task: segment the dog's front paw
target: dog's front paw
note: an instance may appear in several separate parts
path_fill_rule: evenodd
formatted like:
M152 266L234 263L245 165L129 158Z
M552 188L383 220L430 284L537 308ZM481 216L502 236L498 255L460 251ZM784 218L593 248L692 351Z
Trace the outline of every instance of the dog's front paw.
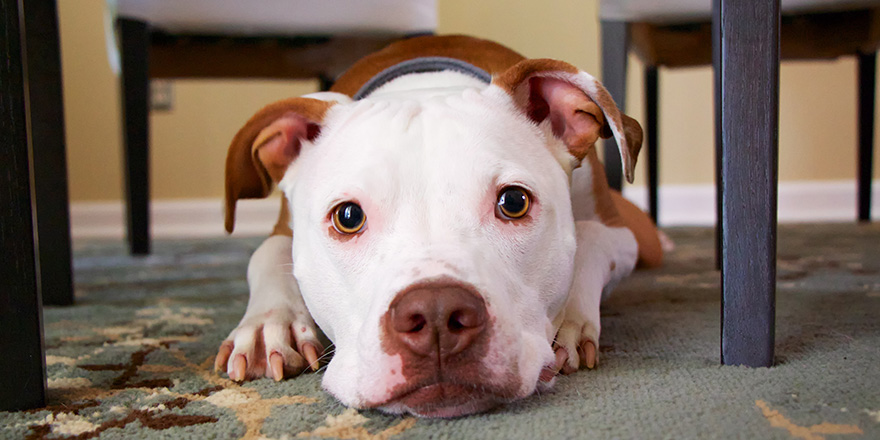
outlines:
M565 319L560 328L553 344L556 356L556 368L564 374L570 374L582 367L592 369L598 364L598 353L599 327L588 321L572 320Z
M215 372L226 371L230 379L240 381L258 378L263 376L272 378L276 381L302 373L308 367L316 371L319 364L319 356L323 351L322 343L318 342L315 323L306 315L274 310L250 317L245 317L220 346L215 361Z

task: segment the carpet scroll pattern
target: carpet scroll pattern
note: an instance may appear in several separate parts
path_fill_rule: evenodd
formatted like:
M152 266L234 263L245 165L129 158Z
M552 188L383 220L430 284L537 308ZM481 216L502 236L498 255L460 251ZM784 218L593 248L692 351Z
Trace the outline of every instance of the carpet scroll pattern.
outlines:
M639 272L622 284L604 306L599 368L560 378L553 390L484 414L451 420L433 420L346 409L321 389L319 371L279 382L263 379L239 384L213 372L213 356L218 345L241 318L247 301L246 266L250 253L260 244L260 238L227 238L155 242L153 256L130 258L120 243L96 241L75 242L76 306L45 308L44 317L50 406L36 410L0 413L0 439L49 439L172 438L258 439L561 438L710 438L843 439L880 438L880 225L781 225L779 232L777 312L777 364L772 368L753 369L719 365L719 273L714 270L713 231L688 228L667 230L678 246L662 269Z

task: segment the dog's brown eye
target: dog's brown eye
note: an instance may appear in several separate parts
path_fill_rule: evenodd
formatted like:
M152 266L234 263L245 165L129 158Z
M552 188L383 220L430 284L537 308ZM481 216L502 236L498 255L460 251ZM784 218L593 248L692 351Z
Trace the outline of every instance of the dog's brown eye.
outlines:
M332 216L334 227L337 231L343 234L354 234L361 231L366 221L366 217L362 209L358 204L351 202L346 202L339 205L335 208Z
M514 186L504 188L499 194L496 204L496 216L505 219L520 219L528 213L530 205L530 198L528 194L524 189Z

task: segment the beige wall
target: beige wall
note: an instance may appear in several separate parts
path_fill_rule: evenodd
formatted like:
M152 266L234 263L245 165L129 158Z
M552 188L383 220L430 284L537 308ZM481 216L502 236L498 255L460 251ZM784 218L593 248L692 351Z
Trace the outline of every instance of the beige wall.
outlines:
M151 196L156 199L195 198L222 198L225 154L230 140L243 122L264 105L275 100L316 91L315 81L285 81L183 80L173 82L174 103L171 111L156 111L151 114ZM63 0L58 2L59 9L70 188L72 201L119 200L122 196L122 162L119 81L112 71L107 59L103 23L104 0Z
M111 71L107 59L103 35L103 2L99 0L75 1L63 0L58 2L58 8L61 43L63 83L70 194L72 200L96 200L119 199L121 192L120 169L121 165L119 120L120 104L118 97L118 81Z
M855 180L856 170L856 105L857 93L855 61L853 57L832 61L784 62L780 70L780 94L779 177L781 181ZM692 184L711 183L714 178L714 143L712 98L713 82L711 68L660 69L660 164L661 184ZM628 83L627 109L629 114L643 122L642 65L631 55ZM880 155L875 155L874 177L880 176ZM637 184L644 181L644 169L637 170Z
M223 166L227 144L242 122L263 105L277 99L314 91L315 83L286 81L175 81L173 110L151 115L152 196L157 199L222 197ZM103 23L103 0L61 0L59 4L71 198L75 201L118 200L122 194L118 80L107 62ZM830 62L784 63L781 70L780 153L780 178L785 181L854 179L855 170L855 62L848 59ZM601 63L596 1L570 0L439 0L439 33L463 33L494 39L528 56L564 59L598 76ZM660 103L661 184L705 184L713 181L712 82L710 68L661 70ZM637 60L631 57L627 106L631 115L642 121L641 68ZM876 156L875 177L880 171L880 155ZM643 181L644 171L638 170L637 184Z

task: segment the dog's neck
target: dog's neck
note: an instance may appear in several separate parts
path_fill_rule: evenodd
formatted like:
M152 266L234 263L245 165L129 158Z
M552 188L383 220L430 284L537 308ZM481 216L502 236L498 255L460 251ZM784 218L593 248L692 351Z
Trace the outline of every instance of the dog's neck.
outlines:
M488 84L469 76L456 72L431 72L411 74L397 78L387 83L369 95L370 100L390 100L428 98L447 95L459 94L466 89L484 89Z
M358 92L352 97L356 100L365 98L378 99L398 99L404 95L411 99L415 94L432 96L459 93L464 89L482 89L490 83L491 77L487 72L471 64L456 59L441 57L424 57L409 60L390 67L381 72L364 84Z

